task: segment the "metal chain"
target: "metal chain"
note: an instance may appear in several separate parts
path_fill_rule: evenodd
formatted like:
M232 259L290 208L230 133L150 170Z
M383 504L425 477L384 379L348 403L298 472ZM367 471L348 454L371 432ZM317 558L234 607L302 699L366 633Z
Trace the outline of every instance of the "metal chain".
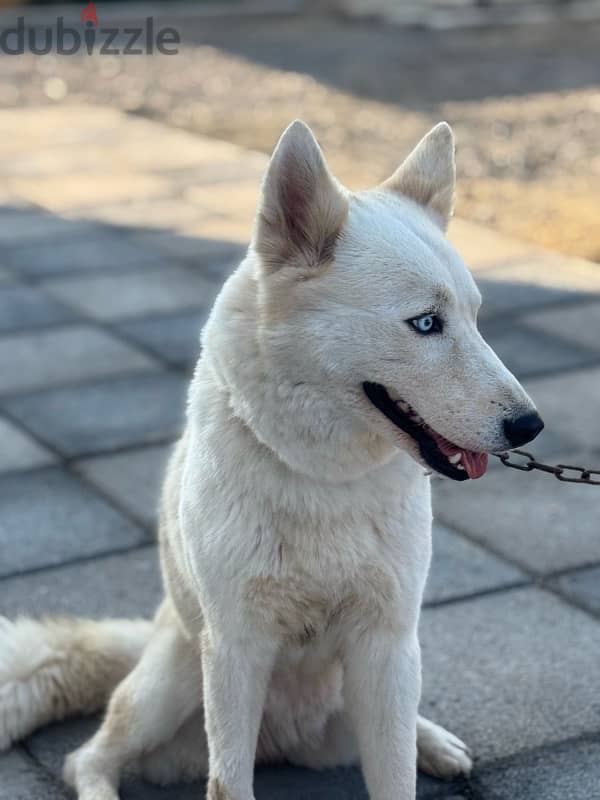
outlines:
M530 472L534 470L546 472L554 475L559 481L592 485L600 485L600 470L596 470L575 466L562 464L554 465L548 465L537 461L531 453L521 450L512 450L498 454L492 454L500 459L504 466L523 471ZM511 455L516 455L521 457L520 461L511 460ZM592 476L598 476L596 479Z

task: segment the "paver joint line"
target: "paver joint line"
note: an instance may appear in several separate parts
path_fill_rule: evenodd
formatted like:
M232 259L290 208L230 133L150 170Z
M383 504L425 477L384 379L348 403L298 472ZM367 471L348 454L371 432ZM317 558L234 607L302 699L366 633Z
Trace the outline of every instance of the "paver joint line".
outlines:
M122 557L132 553L143 551L156 546L156 541L149 539L127 547L115 549L106 549L100 553L87 556L78 556L71 559L65 559L58 563L46 564L21 570L0 574L0 583L15 579L49 573L67 567L75 567L97 562L102 563L103 560L116 556Z

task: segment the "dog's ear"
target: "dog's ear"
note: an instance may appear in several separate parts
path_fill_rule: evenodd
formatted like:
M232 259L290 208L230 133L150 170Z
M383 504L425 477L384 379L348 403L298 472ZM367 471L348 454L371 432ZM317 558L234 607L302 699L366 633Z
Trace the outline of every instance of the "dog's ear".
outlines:
M255 227L253 243L267 271L272 272L286 264L315 268L330 263L336 242L347 214L348 204L344 191L329 171L320 148L309 127L301 121L294 121L283 133L272 156L264 181Z
M437 125L425 136L391 177L382 184L383 188L399 193L413 200L434 213L445 230L452 214L455 188L455 173L454 138L452 130L447 123L442 122Z

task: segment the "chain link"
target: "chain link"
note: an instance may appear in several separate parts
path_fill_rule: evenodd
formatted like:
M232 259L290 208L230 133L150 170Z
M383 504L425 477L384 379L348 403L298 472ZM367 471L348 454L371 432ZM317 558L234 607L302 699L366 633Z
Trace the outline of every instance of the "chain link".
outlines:
M521 450L513 450L494 455L500 459L504 466L523 471L529 472L536 470L552 474L560 481L592 485L600 485L600 470L596 470L564 464L548 465L537 461L531 453ZM519 460L510 460L513 455L520 456Z

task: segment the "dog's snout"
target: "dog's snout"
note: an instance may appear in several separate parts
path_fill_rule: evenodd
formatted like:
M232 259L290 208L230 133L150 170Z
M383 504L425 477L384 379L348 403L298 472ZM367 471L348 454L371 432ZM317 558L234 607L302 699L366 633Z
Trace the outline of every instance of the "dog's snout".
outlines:
M508 419L504 421L504 433L509 442L512 447L517 447L531 441L541 432L544 427L544 423L538 413L534 411L525 414L514 419Z

